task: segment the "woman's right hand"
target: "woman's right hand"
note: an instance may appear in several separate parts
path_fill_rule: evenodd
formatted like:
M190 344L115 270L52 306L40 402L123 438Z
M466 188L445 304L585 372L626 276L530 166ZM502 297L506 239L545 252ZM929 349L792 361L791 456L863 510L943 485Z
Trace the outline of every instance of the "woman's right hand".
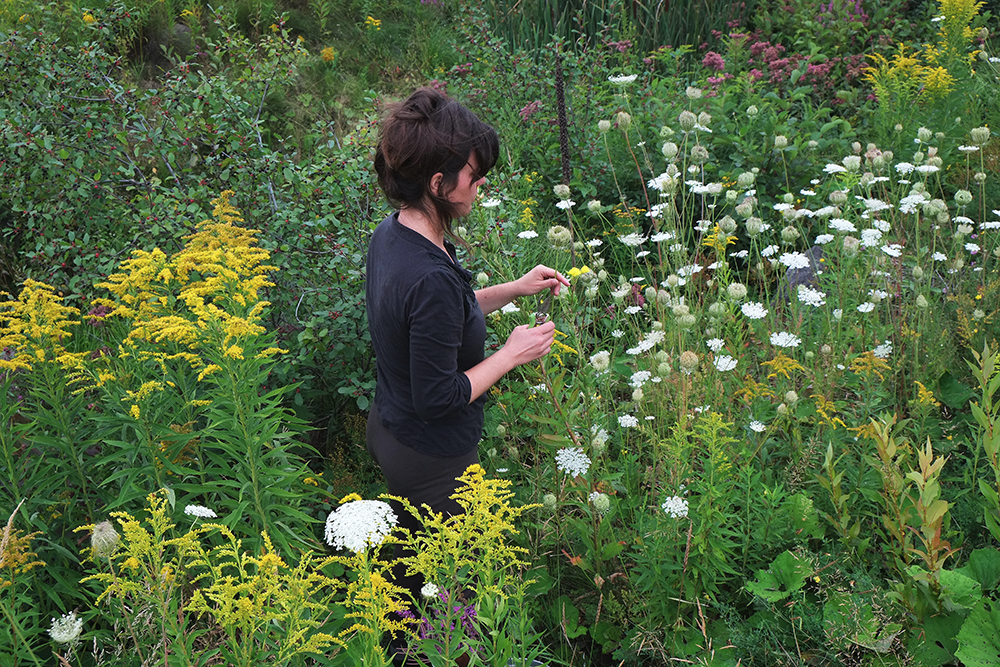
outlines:
M522 325L515 328L510 335L504 347L511 355L516 365L522 365L541 358L548 354L554 339L555 325L553 321L549 321L537 326Z

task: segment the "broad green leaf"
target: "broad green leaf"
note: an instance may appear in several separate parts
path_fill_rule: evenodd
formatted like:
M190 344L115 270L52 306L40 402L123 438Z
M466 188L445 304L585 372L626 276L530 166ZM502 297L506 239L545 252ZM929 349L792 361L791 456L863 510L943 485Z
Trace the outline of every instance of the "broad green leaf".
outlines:
M786 598L801 588L813 570L807 561L796 558L791 552L785 551L774 560L768 570L761 570L757 572L757 581L747 582L745 586L749 592L770 602L776 602Z
M995 667L1000 664L1000 606L985 597L971 612L960 629L957 638L959 647L955 654L962 662L965 667Z

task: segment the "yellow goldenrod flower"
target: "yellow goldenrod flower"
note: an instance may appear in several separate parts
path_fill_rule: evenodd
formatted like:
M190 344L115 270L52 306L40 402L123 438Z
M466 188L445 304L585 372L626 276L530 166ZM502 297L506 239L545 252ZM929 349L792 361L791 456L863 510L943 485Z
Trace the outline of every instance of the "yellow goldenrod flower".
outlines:
M92 24L96 21L95 17L88 12L85 12L82 17L84 22L88 24Z
M321 51L321 55L322 59L326 62L333 62L336 58L336 51L331 47L326 47Z
M376 19L369 15L366 19L364 24L366 29L373 29L380 32L381 26L381 20Z

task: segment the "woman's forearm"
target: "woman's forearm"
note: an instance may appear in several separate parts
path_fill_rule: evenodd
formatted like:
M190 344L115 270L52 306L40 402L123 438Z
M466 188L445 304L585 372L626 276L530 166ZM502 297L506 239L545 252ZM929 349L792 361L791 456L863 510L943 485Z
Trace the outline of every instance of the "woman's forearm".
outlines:
M519 288L516 281L504 283L483 288L475 292L479 305L484 314L488 314L501 308L512 301L516 298L524 295Z

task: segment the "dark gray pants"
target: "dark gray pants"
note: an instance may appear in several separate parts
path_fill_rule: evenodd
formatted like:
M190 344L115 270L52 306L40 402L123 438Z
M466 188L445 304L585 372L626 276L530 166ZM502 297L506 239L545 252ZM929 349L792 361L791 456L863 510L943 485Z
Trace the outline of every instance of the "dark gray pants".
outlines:
M464 473L468 466L479 463L478 448L465 455L454 457L436 457L423 454L401 443L382 425L377 409L373 404L367 421L366 438L368 450L383 472L389 494L406 498L414 506L420 510L425 503L435 512L451 515L463 513L461 505L451 498L458 486L456 479ZM394 582L407 589L417 600L424 579L418 575L406 577L404 568L400 567L393 570ZM398 525L413 532L422 529L422 524L418 518L403 510L399 503L392 501L391 505L398 518ZM393 556L397 558L408 555L400 545L396 545Z

